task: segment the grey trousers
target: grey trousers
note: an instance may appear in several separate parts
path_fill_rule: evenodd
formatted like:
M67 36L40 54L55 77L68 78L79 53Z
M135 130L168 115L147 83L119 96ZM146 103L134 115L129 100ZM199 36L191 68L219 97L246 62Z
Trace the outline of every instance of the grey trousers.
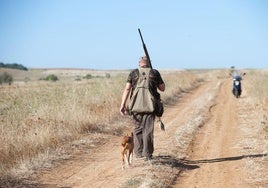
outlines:
M151 157L154 151L154 145L153 141L154 135L153 136L154 130L154 125L155 115L153 114L135 114L137 115L133 115L134 123L135 121L134 134L134 152L137 157Z

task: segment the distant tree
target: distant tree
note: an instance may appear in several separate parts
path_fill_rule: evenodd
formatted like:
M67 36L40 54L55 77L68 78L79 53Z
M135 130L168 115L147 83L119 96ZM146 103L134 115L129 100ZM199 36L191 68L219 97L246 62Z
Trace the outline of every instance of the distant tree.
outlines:
M0 62L0 67L5 68L16 69L28 71L28 69L24 66L20 64L15 63L9 64L5 64L2 62Z

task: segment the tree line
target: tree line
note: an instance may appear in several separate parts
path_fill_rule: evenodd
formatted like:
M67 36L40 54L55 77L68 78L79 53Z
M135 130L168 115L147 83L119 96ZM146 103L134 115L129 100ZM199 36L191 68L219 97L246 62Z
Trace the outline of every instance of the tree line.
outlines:
M6 64L2 62L0 62L0 68L5 68L16 69L28 71L28 68L20 64L15 63L7 64L9 63Z

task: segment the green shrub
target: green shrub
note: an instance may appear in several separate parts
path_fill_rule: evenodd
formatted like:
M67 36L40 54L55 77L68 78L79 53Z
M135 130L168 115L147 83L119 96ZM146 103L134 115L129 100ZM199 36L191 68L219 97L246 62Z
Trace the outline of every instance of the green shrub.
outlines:
M56 75L52 74L48 75L45 79L45 80L50 81L57 81L58 79L58 77Z
M111 77L110 73L106 73L105 76L106 78L110 78Z
M5 83L11 84L13 82L13 78L12 75L6 72L2 73L0 75L0 84Z
M88 74L82 78L87 79L91 79L92 77L92 75L90 74Z

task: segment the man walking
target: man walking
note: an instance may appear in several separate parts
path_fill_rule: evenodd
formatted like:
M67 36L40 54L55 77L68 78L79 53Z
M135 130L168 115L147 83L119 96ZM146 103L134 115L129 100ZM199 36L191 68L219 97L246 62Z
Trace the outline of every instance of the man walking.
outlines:
M159 72L155 69L151 69L149 66L149 62L146 56L142 56L139 62L139 69L135 69L131 71L128 77L126 85L122 96L122 100L120 108L120 112L123 116L127 111L126 104L129 94L131 98L136 87L140 77L143 76L143 79L148 79L149 87L150 94L156 99L160 99L160 95L157 90L158 89L163 92L165 89L165 84ZM154 129L154 125L155 115L154 111L143 110L145 111L140 110L139 112L133 112L132 114L135 125L134 130L134 151L135 155L139 158L144 157L145 160L150 160L154 151L153 135ZM146 72L148 72L148 78L146 76ZM134 103L140 102L142 101L134 101Z

